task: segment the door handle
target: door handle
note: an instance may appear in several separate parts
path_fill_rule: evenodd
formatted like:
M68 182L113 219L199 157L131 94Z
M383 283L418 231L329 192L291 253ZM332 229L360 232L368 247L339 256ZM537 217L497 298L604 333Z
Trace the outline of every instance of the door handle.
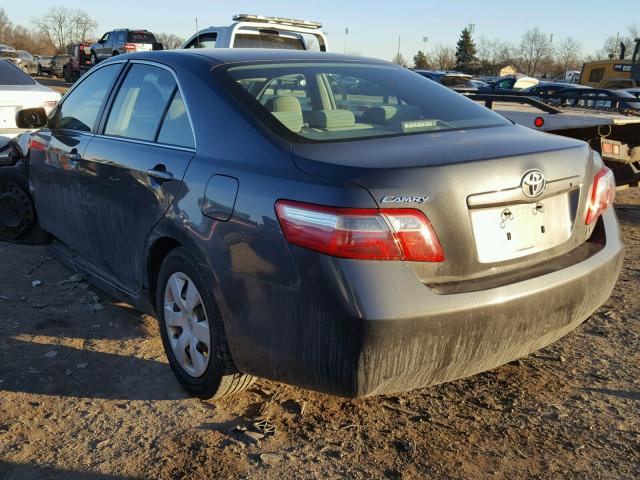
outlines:
M162 182L169 181L173 180L173 176L171 172L168 172L164 170L162 170L157 167L156 168L147 170L146 171L145 173L149 176L158 180Z

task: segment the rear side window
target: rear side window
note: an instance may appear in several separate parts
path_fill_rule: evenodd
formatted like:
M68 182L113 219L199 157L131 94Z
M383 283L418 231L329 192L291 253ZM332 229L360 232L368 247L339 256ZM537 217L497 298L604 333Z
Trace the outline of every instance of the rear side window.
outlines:
M153 34L149 32L141 31L129 31L127 35L127 42L131 43L146 44L152 44L156 42L156 40Z
M56 113L53 124L54 128L67 129L87 132L91 132L96 121L99 111L121 68L121 64L113 64L98 69L94 72L89 74L66 98Z
M190 148L194 148L194 138L184 102L179 90L177 89L166 113L157 139L158 143L178 146Z
M235 35L234 44L234 48L258 48L281 49L304 50L304 46L300 38L288 36L280 35L276 32L267 32L261 31L257 33L239 33Z
M210 32L208 33L204 33L197 36L188 44L186 48L216 48L217 34L216 32Z
M26 74L9 62L4 60L0 59L0 85L32 85L36 83L30 76Z
M121 43L125 42L125 33L124 31L120 31L116 33L116 37L115 42L117 43Z
M113 104L105 129L104 134L148 141L154 141L166 110L176 88L176 84L173 75L168 71L162 68L143 64L134 64L131 68L119 89Z

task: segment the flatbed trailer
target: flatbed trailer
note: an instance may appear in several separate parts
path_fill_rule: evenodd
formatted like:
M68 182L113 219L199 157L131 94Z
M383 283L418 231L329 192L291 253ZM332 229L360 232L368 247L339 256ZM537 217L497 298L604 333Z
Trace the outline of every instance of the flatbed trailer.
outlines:
M622 100L618 97L606 97L598 98L598 102L610 102L613 108L590 108L569 106L576 97L562 95L557 93L536 95L518 92L500 93L465 93L471 99L481 103L510 120L526 127L568 137L584 140L596 151L601 154L605 162L614 173L617 185L637 186L640 179L640 111L615 107L616 103Z

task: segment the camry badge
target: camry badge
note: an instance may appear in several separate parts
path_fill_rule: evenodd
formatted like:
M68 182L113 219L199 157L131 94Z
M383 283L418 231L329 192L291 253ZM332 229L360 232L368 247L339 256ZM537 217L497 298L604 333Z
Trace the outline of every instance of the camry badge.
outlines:
M423 203L429 200L430 196L407 196L393 195L383 196L380 203Z
M526 172L523 176L521 181L521 185L522 191L525 196L529 198L534 198L540 196L544 191L546 187L546 181L544 175L541 171L537 169L533 169Z

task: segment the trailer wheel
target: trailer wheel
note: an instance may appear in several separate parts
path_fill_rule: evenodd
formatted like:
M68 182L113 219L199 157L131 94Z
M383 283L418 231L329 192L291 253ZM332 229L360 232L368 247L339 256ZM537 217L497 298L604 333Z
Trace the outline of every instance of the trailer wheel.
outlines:
M0 241L22 243L35 245L51 243L51 236L40 227L31 195L29 194L26 174L23 168L17 167L1 167L0 172Z

